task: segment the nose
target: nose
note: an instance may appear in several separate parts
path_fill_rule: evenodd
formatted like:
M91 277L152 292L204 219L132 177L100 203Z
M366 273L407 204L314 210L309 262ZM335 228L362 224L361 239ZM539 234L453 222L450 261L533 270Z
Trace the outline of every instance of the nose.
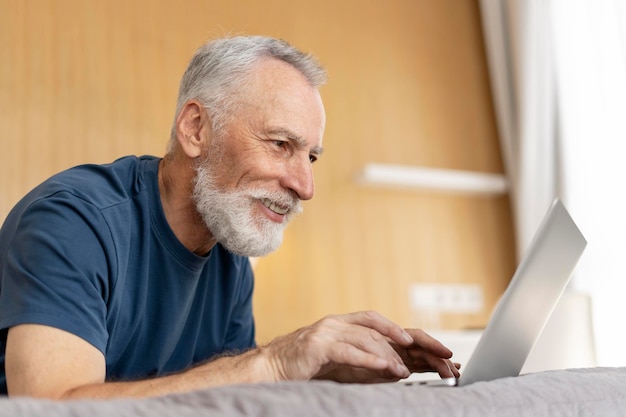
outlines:
M315 190L312 166L308 153L302 153L306 155L297 158L294 156L288 165L288 169L285 170L282 181L282 186L294 192L300 200L309 200L313 198Z

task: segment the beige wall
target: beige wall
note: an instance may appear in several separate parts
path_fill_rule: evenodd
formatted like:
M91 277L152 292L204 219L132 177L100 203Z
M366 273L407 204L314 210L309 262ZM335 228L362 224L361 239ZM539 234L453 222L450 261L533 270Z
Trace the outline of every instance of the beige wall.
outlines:
M172 120L178 80L195 48L205 40L227 33L265 34L284 38L317 55L329 70L330 82L322 91L328 117L324 156L315 166L317 195L289 228L281 250L258 261L255 305L260 342L331 313L374 308L406 326L420 324L409 308L408 289L413 282L477 283L484 287L486 306L480 314L443 317L443 326L453 328L482 325L513 270L514 257L509 203L507 197L476 197L362 188L352 178L368 162L386 162L501 173L502 169L489 93L477 3L472 0L266 0L262 1L120 0L0 0L0 138L3 152L0 167L0 220L25 192L54 172L83 162L107 162L126 154L163 154Z

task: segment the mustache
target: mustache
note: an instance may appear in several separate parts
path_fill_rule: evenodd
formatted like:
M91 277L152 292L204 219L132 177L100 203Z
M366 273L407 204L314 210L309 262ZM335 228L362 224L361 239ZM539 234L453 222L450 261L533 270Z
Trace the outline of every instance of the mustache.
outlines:
M255 199L267 199L279 206L288 209L290 215L295 215L299 214L304 210L300 199L295 196L291 193L284 191L273 191L262 189L253 189L249 191L249 196Z

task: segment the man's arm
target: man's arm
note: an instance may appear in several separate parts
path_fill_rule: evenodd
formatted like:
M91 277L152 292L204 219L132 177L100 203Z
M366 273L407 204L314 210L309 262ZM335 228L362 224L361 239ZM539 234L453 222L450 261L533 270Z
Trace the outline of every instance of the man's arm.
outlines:
M131 397L142 397L155 396L239 382L271 381L271 377L264 369L258 353L251 351L237 356L221 358L176 374L136 381L112 382L105 382L106 368L104 355L92 345L75 335L49 326L26 324L13 327L8 332L5 363L8 390L9 396L27 396L57 399Z
M374 312L360 312L339 316L330 316L288 335L278 338L269 344L236 356L220 358L173 375L130 382L105 382L105 359L100 351L82 339L64 331L41 325L20 325L10 329L8 334L5 364L9 396L23 395L59 399L82 398L143 397L188 391L226 384L288 380L304 380L316 377L323 377L349 382L372 382L382 380L395 380L406 377L415 366L409 358L418 358L423 369L436 370L443 378L459 374L449 361L450 352L438 342L415 331L409 333L387 319Z

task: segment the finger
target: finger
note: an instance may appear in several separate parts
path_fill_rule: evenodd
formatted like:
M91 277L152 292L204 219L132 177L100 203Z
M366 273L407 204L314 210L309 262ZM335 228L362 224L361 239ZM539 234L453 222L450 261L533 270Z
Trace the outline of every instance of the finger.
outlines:
M414 359L406 362L410 370L414 372L436 372L443 378L459 377L460 373L458 369L460 368L460 364L454 364L450 359L441 358L427 352L422 351L419 355L411 355Z
M384 358L378 355L370 353L359 348L350 343L339 343L332 351L329 356L330 360L335 363L354 367L380 371L385 371L393 377L400 378L407 378L410 374L408 369L404 364L399 362L394 359L390 360ZM389 376L385 376L385 379L390 379Z
M413 341L413 344L418 346L423 349L439 357L444 358L450 358L453 356L453 352L436 339L431 336L424 331L420 329L405 329L406 333L410 335Z
M378 313L371 311L365 311L342 316L348 323L353 324L345 334L351 343L363 350L372 353L388 360L392 366L390 369L394 376L406 377L409 372L400 353L403 349L396 350L400 343L405 344L412 343L413 338L407 333L402 328Z
M358 350L370 354L387 361L389 370L393 376L404 377L409 373L404 361L395 349L389 343L388 338L373 329L357 325L351 325L343 330L337 338L342 342L353 347Z
M308 341L308 350L314 350L324 364L348 365L355 367L364 366L359 363L352 362L352 355L356 350L360 351L359 357L362 357L361 353L366 353L385 360L388 372L397 377L403 377L408 376L409 372L402 359L390 344L388 337L373 328L367 326L366 324L371 322L368 317L354 313L340 316L327 316L310 327L301 341ZM375 322L379 317L372 317Z
M438 373L441 378L446 378L459 377L460 374L452 362L448 360L443 360L439 363L433 364L433 369Z
M460 377L460 373L459 371L460 365L459 363L455 363L449 360L447 360L448 366L448 368L454 377L456 378Z
M345 319L350 323L368 327L387 337L396 343L402 346L407 347L414 343L414 337L411 335L400 326L375 311L363 311L344 315Z

